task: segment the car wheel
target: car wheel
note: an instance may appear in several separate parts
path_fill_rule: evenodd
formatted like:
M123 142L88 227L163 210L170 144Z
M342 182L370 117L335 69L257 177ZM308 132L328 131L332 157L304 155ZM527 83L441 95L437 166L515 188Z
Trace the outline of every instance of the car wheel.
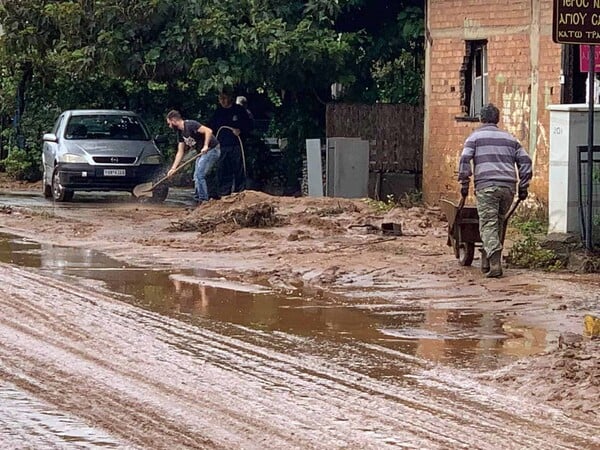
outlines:
M53 199L57 202L65 202L70 201L73 197L74 191L64 188L60 183L60 179L59 174L58 167L55 167L52 178L52 184L51 188L52 194Z
M153 189L152 194L151 201L154 203L161 203L167 198L169 189L168 186L167 186L163 184L158 186Z
M46 198L50 198L53 196L52 191L52 186L47 183L48 176L47 178L46 168L44 164L44 171L42 180L43 184L42 188L43 192L43 196Z

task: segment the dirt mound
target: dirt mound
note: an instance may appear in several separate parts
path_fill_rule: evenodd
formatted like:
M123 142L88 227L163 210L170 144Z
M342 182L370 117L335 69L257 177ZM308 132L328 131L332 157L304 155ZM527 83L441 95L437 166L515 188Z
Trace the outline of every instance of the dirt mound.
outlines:
M327 197L294 197L274 196L258 191L247 190L240 193L236 193L222 198L219 200L212 200L195 209L192 214L201 216L222 213L233 209L244 208L260 203L266 203L271 205L277 209L279 213L284 215L293 214L315 214L321 216L341 214L345 212L356 213L369 212L373 210L361 199L347 199Z
M345 199L325 197L286 197L274 196L260 192L248 190L225 197L219 200L212 200L196 208L181 219L173 221L168 231L192 231L204 233L216 230L229 234L240 228L256 228L278 226L288 223L302 225L324 231L328 234L335 234L344 233L345 225L372 213L372 209L361 199Z
M233 194L222 198L218 200L211 200L201 205L193 210L190 215L193 216L206 216L222 214L229 211L237 209L245 209L253 205L260 204L268 204L275 207L280 204L282 197L272 196L268 194L256 191L247 190L242 192Z
M600 413L598 401L600 397L600 339L591 340L583 338L579 335L575 335L575 339L562 338L560 348L529 360L522 360L512 366L507 367L483 377L498 381L514 390L520 394L531 396L565 410L572 411L600 420Z
M275 215L275 209L273 205L263 202L244 207L232 209L226 212L199 217L192 215L190 217L172 222L169 231L193 231L203 233L211 232L219 227L220 231L231 233L240 228L260 228L276 226L282 223L282 220Z

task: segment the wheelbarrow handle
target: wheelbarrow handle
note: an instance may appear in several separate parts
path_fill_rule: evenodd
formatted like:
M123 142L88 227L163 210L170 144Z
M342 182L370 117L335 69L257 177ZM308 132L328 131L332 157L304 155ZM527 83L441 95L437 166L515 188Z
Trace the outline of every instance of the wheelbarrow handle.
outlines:
M504 218L505 225L514 213L519 205L521 201L521 199L517 199L512 205L508 212L507 213Z

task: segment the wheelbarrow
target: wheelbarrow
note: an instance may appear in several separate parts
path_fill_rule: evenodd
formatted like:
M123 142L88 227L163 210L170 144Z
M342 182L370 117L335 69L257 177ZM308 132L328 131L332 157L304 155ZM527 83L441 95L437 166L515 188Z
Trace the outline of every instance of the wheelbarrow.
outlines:
M448 232L447 245L453 248L455 256L458 260L460 265L465 266L470 266L473 261L476 247L481 247L482 242L479 229L479 219L476 206L465 206L465 199L463 196L458 205L446 199L441 200L441 208L447 218L448 226ZM504 242L508 221L515 211L521 200L517 199L511 206L504 218L501 240L502 245Z

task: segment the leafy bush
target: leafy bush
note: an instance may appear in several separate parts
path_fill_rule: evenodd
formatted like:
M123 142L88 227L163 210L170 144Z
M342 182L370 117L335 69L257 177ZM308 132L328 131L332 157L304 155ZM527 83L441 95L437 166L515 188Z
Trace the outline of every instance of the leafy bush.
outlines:
M548 229L548 224L541 220L535 218L527 220L519 216L517 216L512 219L511 224L512 227L517 229L521 234L526 235L545 234Z
M40 161L39 156L36 152L26 149L22 149L17 147L12 147L9 152L8 157L1 161L8 176L15 180L28 181L30 182L39 180L41 177Z
M418 190L411 190L411 191L404 193L402 197L398 200L398 204L403 207L410 208L415 206L419 206L423 204L423 196L422 191Z
M533 218L527 219L521 216L517 216L512 221L511 226L521 233L522 238L515 242L506 258L508 263L516 267L535 269L556 270L564 267L564 260L553 250L542 248L539 241L538 236L546 234L548 227L547 223L537 218Z
M531 234L527 234L523 239L515 243L511 249L507 257L507 262L516 267L536 269L556 270L564 267L560 257L552 250L542 248L535 236Z
M396 203L393 194L388 194L385 201L380 201L368 198L369 199L365 199L365 203L372 207L377 213L384 213L389 211L395 207Z

